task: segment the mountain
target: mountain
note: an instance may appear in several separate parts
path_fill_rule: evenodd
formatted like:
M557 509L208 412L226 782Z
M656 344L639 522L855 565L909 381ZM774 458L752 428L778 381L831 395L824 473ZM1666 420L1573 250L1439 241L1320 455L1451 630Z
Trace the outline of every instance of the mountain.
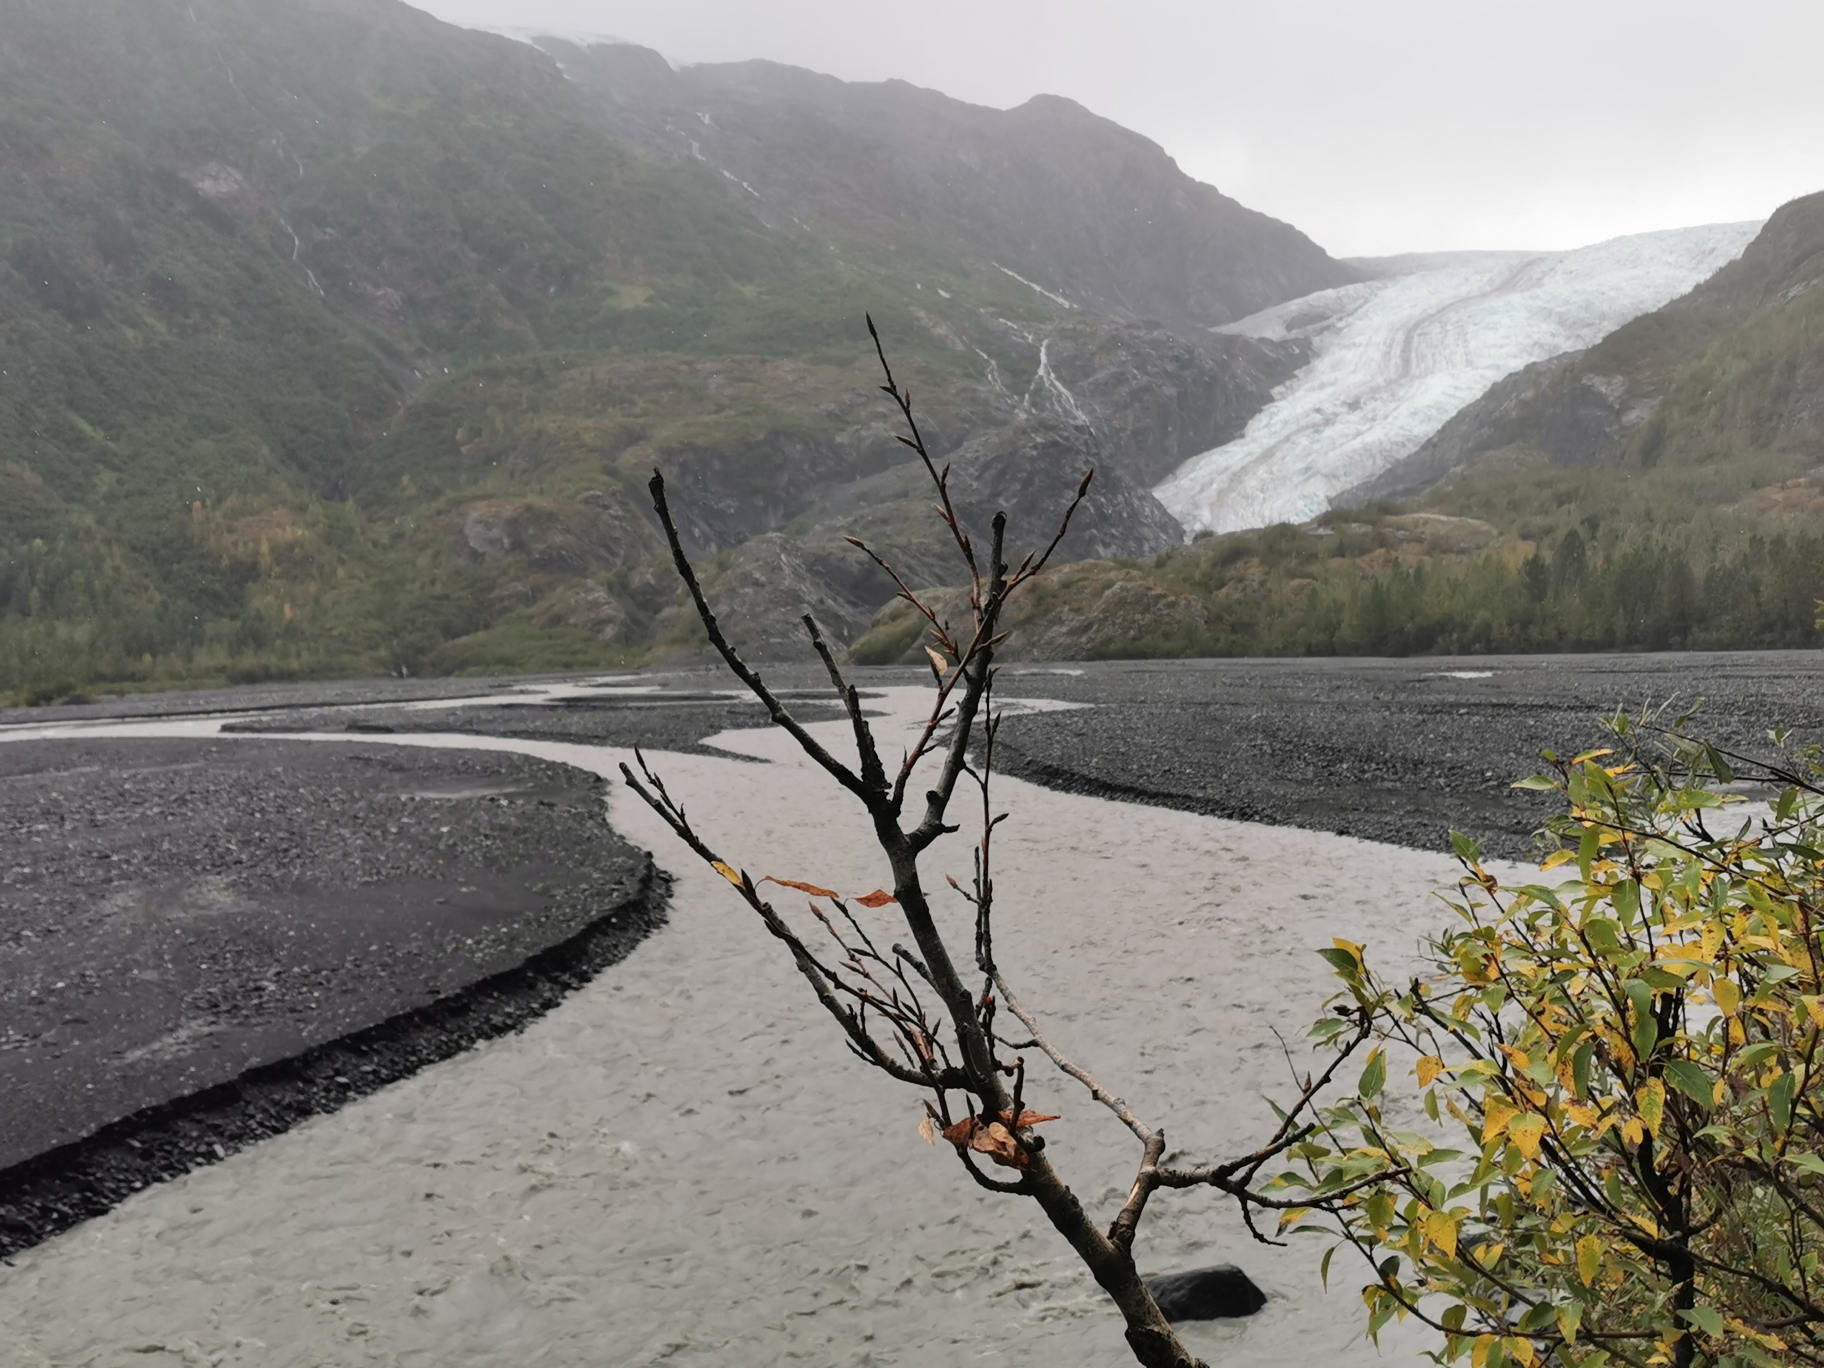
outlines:
M1199 537L1150 559L1083 560L1062 569L1014 615L1014 650L1037 656L1491 653L1594 650L1817 648L1824 562L1824 193L1779 208L1734 260L1678 299L1620 326L1592 345L1525 366L1459 412L1416 452L1311 521ZM914 649L909 618L889 607L853 648L864 659L897 659ZM1283 307L1291 331L1302 325L1297 305Z
M1276 305L1221 329L1230 335L1310 342L1315 358L1238 439L1189 461L1155 492L1188 528L1227 531L1314 518L1342 493L1411 455L1461 409L1508 375L1533 362L1593 343L1624 323L1675 298L1740 254L1759 225L1735 224L1641 234L1563 253L1452 253L1353 263L1375 278Z
M1774 214L1735 261L1682 297L1617 329L1593 346L1557 355L1518 371L1460 412L1415 453L1352 493L1356 501L1414 498L1460 481L1470 486L1508 482L1519 471L1594 469L1669 484L1702 472L1733 487L1728 493L1775 512L1783 506L1824 508L1806 481L1824 453L1824 288L1824 193L1789 202ZM1799 481L1789 496L1786 481Z
M954 272L960 259L1004 274L1059 305L1133 322L1159 322L1186 337L1285 299L1356 280L1357 271L1329 257L1305 235L1186 176L1157 144L1061 97L1041 95L1010 111L971 105L904 82L854 83L767 61L673 67L658 53L632 45L538 40L630 143L713 168L737 188L750 212L779 232L800 232L840 253L890 257L905 269Z
M693 547L780 621L809 593L859 630L887 592L836 556L804 560L863 494L872 524L910 545L924 502L905 487L862 316L874 313L934 441L984 499L1008 498L1018 527L1050 528L1050 473L1097 465L1103 477L1079 536L1083 554L1147 554L1178 533L1147 488L1187 456L1234 436L1306 357L1305 344L1211 335L1206 326L1354 276L1298 233L1187 179L1156 146L1062 100L987 111L898 84L855 86L764 63L676 72L640 49L536 47L443 24L395 0L0 0L0 686L49 694L77 684L375 670L527 669L633 661L690 643L641 485L655 462L670 473Z

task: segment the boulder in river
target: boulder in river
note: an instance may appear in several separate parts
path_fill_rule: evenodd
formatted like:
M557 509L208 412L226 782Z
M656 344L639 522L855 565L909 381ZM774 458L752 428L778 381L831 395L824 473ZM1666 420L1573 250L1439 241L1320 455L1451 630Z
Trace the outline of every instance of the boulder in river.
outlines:
M1162 1275L1147 1280L1147 1285L1164 1316L1171 1322L1241 1317L1254 1314L1266 1304L1266 1296L1241 1269L1233 1265L1219 1266Z

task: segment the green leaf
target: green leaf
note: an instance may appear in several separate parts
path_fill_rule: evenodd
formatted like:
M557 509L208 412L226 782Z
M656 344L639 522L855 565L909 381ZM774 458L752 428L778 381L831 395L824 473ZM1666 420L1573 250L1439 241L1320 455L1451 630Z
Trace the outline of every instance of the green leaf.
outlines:
M1594 825L1585 829L1580 841L1577 859L1580 875L1586 882L1590 879L1592 867L1600 849L1600 832Z
M1359 976L1359 965L1356 957L1348 951L1335 947L1324 947L1316 952L1331 965L1345 981L1353 983Z
M1592 948L1599 954L1608 955L1618 952L1621 948L1619 923L1607 918L1592 918L1585 924L1584 932Z
M1459 859L1466 862L1474 862L1480 859L1482 851L1481 843L1463 833L1453 830L1449 834L1453 850Z
M1624 925L1632 924L1638 918L1640 907L1640 887L1633 879L1625 879L1614 885L1611 891L1610 900L1620 914Z
M1630 1037L1639 1058L1645 1060L1651 1056L1658 1041L1658 1025L1652 1014L1652 993L1649 985L1639 979L1630 979L1624 985L1624 990L1634 1009L1635 1018Z
M1556 780L1548 776L1536 775L1515 782L1511 787L1515 789L1538 791L1556 791L1559 786Z
M1726 1329L1722 1315L1714 1308L1706 1306L1697 1306L1677 1313L1680 1317L1711 1336L1721 1337Z
M1736 1055L1736 1067L1744 1069L1757 1065L1777 1054L1780 1047L1778 1043L1773 1041L1760 1041L1746 1047Z
M1362 1073L1358 1086L1358 1094L1364 1098L1372 1098L1380 1093L1385 1085L1386 1071L1385 1056L1383 1052L1376 1048Z
M1594 1042L1583 1044L1577 1048L1572 1057L1572 1069L1574 1090L1577 1097L1582 1100L1589 1095L1591 1068L1594 1051Z
M1708 1073L1698 1064L1687 1061L1671 1061L1665 1065L1665 1078L1677 1089L1706 1111L1712 1109L1714 1096L1712 1081Z
M1768 1087L1768 1101L1776 1126L1783 1131L1790 1127L1792 1119L1792 1106L1796 1081L1794 1073L1785 1072Z
M1336 1250L1336 1246L1331 1246L1325 1251L1320 1264L1320 1277L1323 1286L1327 1291L1328 1279L1328 1273L1332 1258Z

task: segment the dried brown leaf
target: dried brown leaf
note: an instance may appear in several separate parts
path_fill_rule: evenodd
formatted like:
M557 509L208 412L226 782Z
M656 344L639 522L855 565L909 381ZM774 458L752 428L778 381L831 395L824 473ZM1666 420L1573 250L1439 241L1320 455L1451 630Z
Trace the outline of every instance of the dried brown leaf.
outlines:
M960 1148L966 1148L986 1155L995 1163L1002 1166L1023 1169L1029 1166L1029 1157L1010 1129L999 1120L984 1124L979 1118L968 1117L943 1130L943 1137Z
M928 1114L922 1118L918 1128L918 1132L921 1138L925 1140L927 1144L935 1145L938 1133L931 1117Z
M966 1117L943 1129L942 1137L953 1144L961 1146L968 1145L979 1123L975 1117Z
M878 889L871 893L858 897L854 901L864 907L875 909L896 903L898 899L882 890Z
M1018 1117L1017 1123L1012 1124L1014 1129L1022 1129L1029 1128L1048 1121L1060 1119L1059 1115L1051 1114L1040 1114L1030 1110L1023 1110ZM1005 1123L1009 1118L1004 1112L1000 1119Z
M801 891L816 897L834 899L839 898L839 894L831 890L812 884L795 880L779 878L775 876L766 876L761 882L769 882Z

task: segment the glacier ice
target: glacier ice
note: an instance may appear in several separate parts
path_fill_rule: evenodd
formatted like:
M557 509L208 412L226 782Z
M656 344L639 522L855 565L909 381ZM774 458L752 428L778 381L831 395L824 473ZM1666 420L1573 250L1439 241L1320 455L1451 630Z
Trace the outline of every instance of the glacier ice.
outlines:
M1740 254L1761 225L1741 222L1627 236L1573 251L1440 253L1385 261L1385 277L1312 294L1223 326L1215 331L1272 339L1307 338L1314 357L1233 442L1189 459L1153 492L1189 531L1226 531L1311 519L1328 507L1331 499L1415 451L1453 415L1503 377L1535 361L1591 345L1623 323L1670 302Z

